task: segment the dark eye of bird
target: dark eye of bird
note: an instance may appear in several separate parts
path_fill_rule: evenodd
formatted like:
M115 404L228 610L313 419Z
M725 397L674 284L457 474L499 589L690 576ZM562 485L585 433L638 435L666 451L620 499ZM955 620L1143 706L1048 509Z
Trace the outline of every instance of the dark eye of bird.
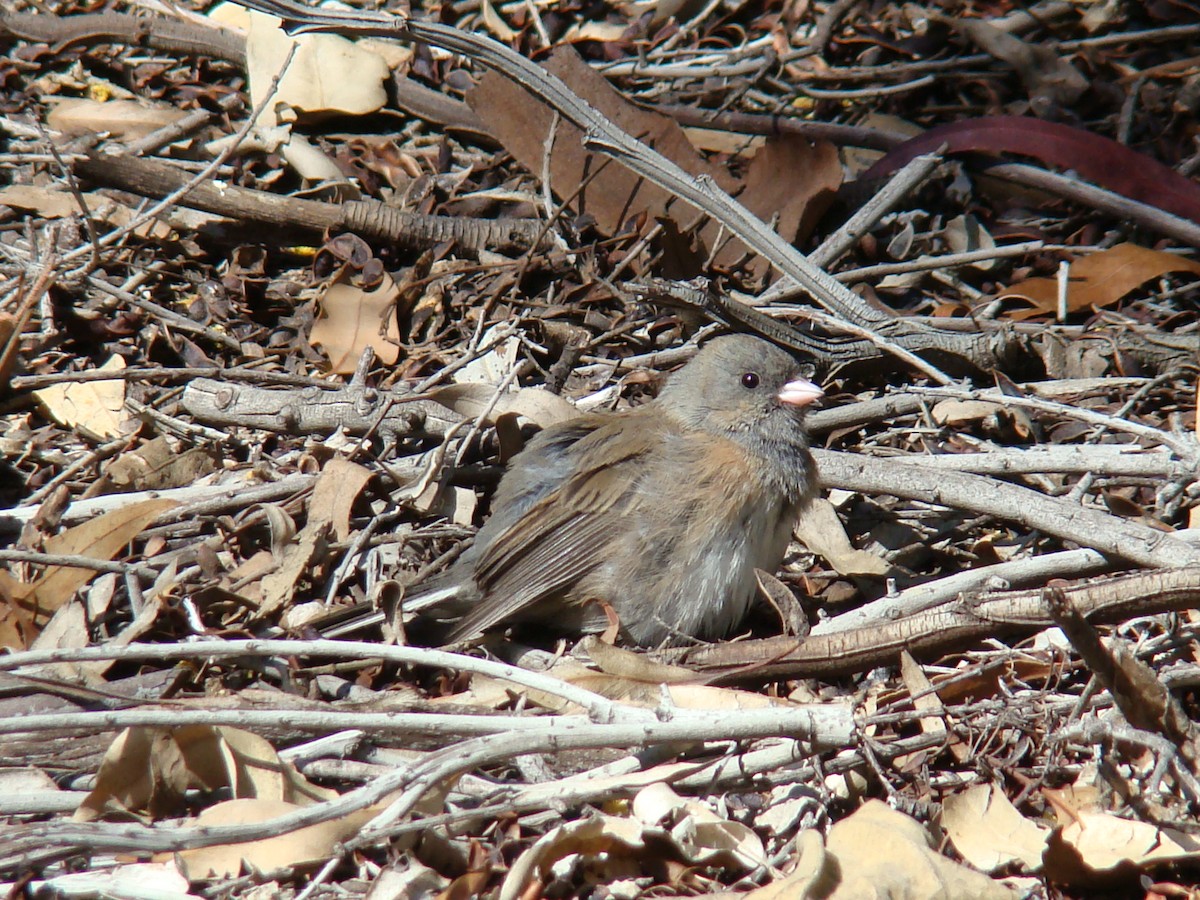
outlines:
M742 375L741 380L743 387L753 390L759 386L760 382L760 378L758 374L753 372L747 372Z

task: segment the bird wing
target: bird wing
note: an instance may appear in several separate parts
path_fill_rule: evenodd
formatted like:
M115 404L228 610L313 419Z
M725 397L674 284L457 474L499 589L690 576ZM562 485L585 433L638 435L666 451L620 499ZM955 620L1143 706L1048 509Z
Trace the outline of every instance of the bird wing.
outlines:
M492 540L475 563L474 576L482 597L474 609L457 624L450 640L466 639L507 620L539 601L562 593L612 556L611 536L624 526L624 511L634 499L634 489L645 458L660 439L660 430L650 421L645 428L631 429L623 422L613 421L579 439L567 450L576 466L560 486L527 509L522 516Z

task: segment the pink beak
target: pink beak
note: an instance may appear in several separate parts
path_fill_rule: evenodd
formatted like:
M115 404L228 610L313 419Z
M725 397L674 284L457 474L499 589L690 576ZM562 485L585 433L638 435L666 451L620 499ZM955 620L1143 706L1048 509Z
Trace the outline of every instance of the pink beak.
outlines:
M824 396L824 391L814 383L801 379L796 379L785 383L777 396L779 401L784 404L797 407L803 407L808 405Z

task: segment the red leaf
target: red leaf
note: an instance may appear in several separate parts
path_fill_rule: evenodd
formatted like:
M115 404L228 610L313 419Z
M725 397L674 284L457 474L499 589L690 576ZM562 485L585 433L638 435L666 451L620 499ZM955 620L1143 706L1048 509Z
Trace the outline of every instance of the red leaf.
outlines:
M1107 138L1070 126L1029 117L1001 116L965 120L936 127L898 146L873 165L861 178L883 178L919 155L935 152L945 143L947 153L984 152L999 154L1016 154L1033 158L1044 164L1073 170L1085 179L1123 196L1200 223L1200 186L1154 159Z

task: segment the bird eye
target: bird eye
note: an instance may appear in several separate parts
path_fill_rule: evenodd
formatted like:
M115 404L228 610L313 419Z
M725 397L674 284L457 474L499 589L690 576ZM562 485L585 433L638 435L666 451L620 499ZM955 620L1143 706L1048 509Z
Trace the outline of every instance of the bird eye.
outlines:
M760 377L757 373L751 372L747 372L742 375L741 380L743 387L752 390L758 387L760 383Z

